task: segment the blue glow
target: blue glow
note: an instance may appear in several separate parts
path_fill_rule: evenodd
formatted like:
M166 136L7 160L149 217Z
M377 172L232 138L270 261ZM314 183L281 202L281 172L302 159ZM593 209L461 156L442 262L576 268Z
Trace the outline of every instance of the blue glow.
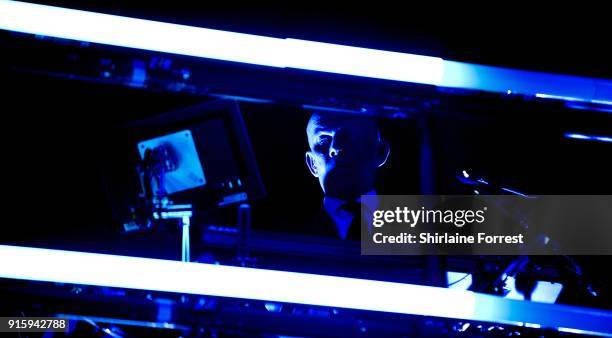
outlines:
M546 94L540 93L536 93L535 96L539 98L551 99L567 101L577 101L582 102L586 101L586 100L579 98L566 96L556 95Z
M15 1L0 0L0 29L46 36L132 48L273 67L290 68L431 85L502 93L507 94L534 95L538 97L605 104L612 104L612 81L608 80L502 68L450 61L434 57L294 39L282 39L145 20ZM142 80L142 74L136 73L135 78L137 84Z
M330 112L347 113L352 113L354 114L359 113L359 110L353 109L347 109L331 107L319 106L306 104L302 104L302 108L307 110L326 111Z
M590 141L607 142L612 142L612 137L608 136L598 136L588 135L576 133L567 133L563 136L570 139L586 140Z
M591 138L591 137L581 134L572 133L568 133L564 135L566 136L564 137L568 138L579 139L583 139L587 140Z
M21 32L110 45L222 60L257 64L275 67L283 67L286 56L281 39L222 31L104 14L14 1L1 0L0 5L0 28Z
M89 316L76 315L72 314L65 314L61 313L56 315L56 317L71 320L85 321L99 323L103 323L119 325L124 325L142 327L156 328L178 330L186 330L190 327L169 323L165 323L151 322L131 320L120 319L103 317Z
M443 76L443 60L440 58L410 54L339 45L319 42L291 39L286 39L287 49L291 51L291 60L287 62L286 67L350 75L390 80L435 85L441 85Z
M522 70L504 68L464 63L444 60L444 76L441 86L456 88L479 90L509 94L515 94L533 96L540 98L561 100L573 102L587 102L605 104L612 101L612 91L606 88L612 88L612 81L605 79L600 79Z
M563 284L543 281L537 281L536 285L531 295L531 301L545 303L554 304L563 288ZM506 283L505 287L509 289L509 293L505 297L509 299L524 300L524 295L516 290L515 282L515 278L511 276L506 278Z
M598 335L606 337L612 337L612 334L603 334L595 332L584 330L575 329L569 328L559 327L558 330L560 332L571 333L579 335Z
M222 99L226 99L238 101L243 102L256 103L260 103L265 104L274 103L274 101L273 100L265 99L254 98L241 96L228 95L216 94L210 94L210 96Z
M276 303L267 302L266 304L265 302L265 307L268 312L280 312L282 309L282 304Z
M541 328L541 325L537 324L529 323L524 323L524 325L525 327L538 329Z
M612 101L606 100L591 100L590 102L598 104L611 105L612 105Z
M582 98L565 96L546 94L540 93L536 93L535 96L539 98L551 99L567 101L578 102L588 102L597 104L608 105L612 105L612 101L606 100L593 99L589 100Z
M436 85L441 84L443 68L443 59L433 57L293 39L284 39L238 33L124 17L14 1L0 0L0 28L14 31L103 44L221 60L275 67L293 68L390 80Z
M503 187L502 186L501 190L508 192L512 194L524 197L530 197L527 195L522 193L515 190Z
M510 300L499 297L462 290L341 277L217 265L58 250L0 245L0 277L16 279L101 286L260 300L272 302L306 304L311 305L451 318L502 323L534 323L547 327L561 327L612 334L612 312L572 306Z
M223 197L222 201L217 204L219 206L225 206L227 205L245 201L248 200L248 196L246 192L240 192L242 193L238 193L226 196Z
M138 86L136 87L144 86L147 76L146 70L146 66L144 62L140 60L134 60L133 63L132 77L130 85L134 86Z
M589 105L589 104L581 102L566 102L565 106L568 108L581 110L598 111L608 113L612 113L612 107L606 107Z
M487 181L482 178L479 178L477 181L477 182L487 185L489 184Z
M459 272L447 271L446 276L447 274L447 279L448 287L453 289L468 290L472 283L472 274Z
M156 299L155 302L157 305L157 322L167 322L171 321L172 318L173 308L172 308L174 303L170 300L166 299Z

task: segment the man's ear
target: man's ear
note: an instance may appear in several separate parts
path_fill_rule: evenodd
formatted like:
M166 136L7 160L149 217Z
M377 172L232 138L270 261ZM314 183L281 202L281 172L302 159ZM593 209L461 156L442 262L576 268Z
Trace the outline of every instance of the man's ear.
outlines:
M382 139L379 142L377 158L378 167L382 167L387 161L389 157L390 153L390 145L386 140Z
M314 177L319 177L318 169L317 167L316 160L312 151L307 151L305 154L305 158L306 164L309 170Z

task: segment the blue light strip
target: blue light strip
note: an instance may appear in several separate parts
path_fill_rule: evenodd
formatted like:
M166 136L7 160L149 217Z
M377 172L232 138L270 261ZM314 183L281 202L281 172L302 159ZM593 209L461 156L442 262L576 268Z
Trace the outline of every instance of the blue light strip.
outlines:
M479 90L510 94L516 94L532 96L543 99L548 99L569 101L588 102L598 104L612 104L612 81L605 79L600 79L558 74L512 69L450 61L444 61L445 68L442 85L448 87Z
M299 40L275 38L152 21L14 1L0 0L0 28L19 32L44 35L68 39L184 55L276 67L285 67L391 80L439 85L442 78L443 62L440 58Z
M612 335L612 311L504 299L496 296L474 293L469 291L399 283L280 271L152 259L80 252L0 245L0 277L4 278L101 286L226 297L311 305L440 317L521 325L531 323L554 328L566 328Z
M434 57L293 39L285 39L238 33L117 16L15 1L0 0L0 29L117 46L251 64L273 67L292 68L446 87L533 96L540 98L587 102L607 105L612 103L612 81L608 80L519 70L449 61Z
M164 322L151 322L131 320L120 319L103 317L89 316L76 315L70 314L63 314L61 313L56 315L56 317L71 320L82 321L86 321L96 323L103 323L117 325L122 325L153 328L159 329L182 330L187 330L190 328L188 326L178 325L170 323Z
M563 136L570 139L584 140L589 141L608 142L612 142L612 137L610 136L598 136L588 135L577 133L567 133Z
M503 187L500 189L502 190L509 193L523 197L530 197L527 195L522 193L515 190Z

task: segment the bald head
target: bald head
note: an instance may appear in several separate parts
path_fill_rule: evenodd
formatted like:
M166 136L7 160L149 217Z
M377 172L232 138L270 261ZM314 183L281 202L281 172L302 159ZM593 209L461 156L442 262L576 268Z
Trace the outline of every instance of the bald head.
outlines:
M357 197L373 189L376 170L384 164L389 154L389 146L381 137L376 121L372 118L354 115L342 114L314 113L309 120L306 130L310 150L306 152L306 163L311 173L318 178L323 191L325 195L347 199Z

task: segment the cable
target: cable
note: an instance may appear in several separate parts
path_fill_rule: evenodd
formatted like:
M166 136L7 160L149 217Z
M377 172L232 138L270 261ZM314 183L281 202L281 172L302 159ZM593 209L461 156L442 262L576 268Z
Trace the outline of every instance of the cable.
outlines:
M466 273L465 276L464 276L458 280L453 282L449 284L447 284L447 288L452 286L462 281L471 275L471 273Z

